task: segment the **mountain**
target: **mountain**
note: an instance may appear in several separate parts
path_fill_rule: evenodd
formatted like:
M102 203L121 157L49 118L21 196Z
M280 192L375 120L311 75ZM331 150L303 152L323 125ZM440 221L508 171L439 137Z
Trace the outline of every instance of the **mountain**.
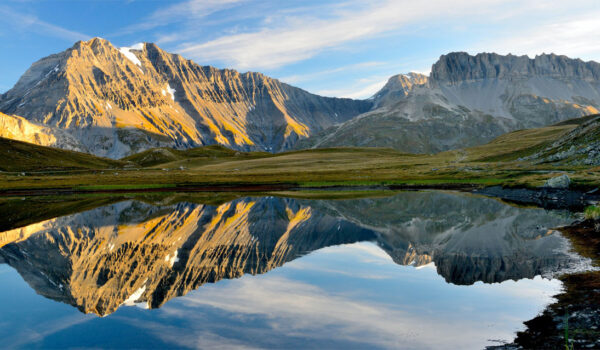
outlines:
M375 109L303 141L298 147L370 146L392 147L402 151L417 153L430 153L482 144L504 133L520 129L546 126L565 120L595 113L600 109L600 64L551 54L537 56L531 59L526 56L503 55L484 53L473 56L463 52L445 54L433 65L429 79L417 74L392 77L381 91L373 96Z
M0 112L20 116L35 124L54 129L65 131L80 143L68 147L86 150L96 155L118 158L153 147L187 148L204 145L219 144L239 150L257 150L275 152L290 148L299 140L331 126L345 121L371 108L372 102L317 96L257 73L242 73L232 70L201 66L178 55L167 53L154 44L139 44L132 47L117 48L104 39L96 38L86 42L79 41L70 49L44 58L34 63L11 90L0 96ZM53 142L54 146L66 148L64 142Z
M175 297L184 295L204 284L240 277L245 274L263 274L308 253L324 247L373 240L399 264L421 266L433 262L439 274L453 284L470 284L480 281L491 283L512 279L530 278L579 266L581 258L568 252L567 239L547 228L566 223L568 219L541 209L519 208L505 205L493 199L438 193L408 192L385 198L317 201L269 197L247 197L215 205L162 198L154 202L129 199L82 212L0 232L0 262L11 265L38 294L75 306L83 312L107 315L125 304L156 308Z
M428 76L423 74L411 72L407 74L400 74L390 77L385 85L385 86L372 97L374 104L373 108L377 108L395 103L398 100L405 97L416 87L425 85L428 80Z

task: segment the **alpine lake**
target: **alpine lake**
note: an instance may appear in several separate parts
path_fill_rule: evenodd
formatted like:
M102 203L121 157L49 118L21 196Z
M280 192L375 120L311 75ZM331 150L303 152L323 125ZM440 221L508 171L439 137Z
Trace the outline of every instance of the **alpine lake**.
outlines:
M594 259L580 254L561 229L582 218L579 212L519 205L469 193L434 191L402 191L316 199L292 193L248 194L201 193L108 194L0 198L0 348L163 348L474 349L509 346L528 327L523 323L540 316L567 288L564 277L595 272ZM588 323L587 334L598 334L594 325Z

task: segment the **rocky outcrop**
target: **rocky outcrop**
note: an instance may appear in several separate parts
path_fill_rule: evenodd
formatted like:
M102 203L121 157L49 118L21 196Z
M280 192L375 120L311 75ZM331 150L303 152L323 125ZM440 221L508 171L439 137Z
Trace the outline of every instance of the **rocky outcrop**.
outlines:
M544 184L543 187L549 188L553 188L566 189L570 187L571 181L568 175L564 174L559 176L548 179Z
M482 144L488 142L504 133L520 129L540 127L599 112L600 108L600 64L554 55L541 55L531 59L525 56L504 56L496 54L480 54L473 56L463 53L451 53L443 56L433 65L430 78L423 84L404 84L394 77L376 96L383 96L381 101L375 100L377 108L303 142L306 147L365 146L392 147L402 151L417 153L431 153ZM390 86L396 86L395 93L389 94Z
M595 166L600 165L600 115L595 115L588 118L583 118L582 122L577 127L548 146L544 149L534 154L522 159L533 161L539 163L547 163L549 162L572 165Z
M21 116L33 122L66 130L94 154L116 158L152 147L166 146L184 148L212 144L220 144L239 150L281 151L289 148L298 140L371 109L371 102L317 96L257 73L240 73L232 70L201 66L178 55L169 54L153 44L139 44L133 47L118 49L106 40L96 38L86 42L79 42L64 52L46 57L33 64L12 89L0 97L0 111Z

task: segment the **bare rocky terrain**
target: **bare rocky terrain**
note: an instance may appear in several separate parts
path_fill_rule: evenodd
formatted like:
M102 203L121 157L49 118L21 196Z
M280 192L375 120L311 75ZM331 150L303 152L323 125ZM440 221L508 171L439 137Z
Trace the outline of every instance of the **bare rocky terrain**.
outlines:
M44 129L40 144L72 149L81 149L97 155L118 158L154 147L187 148L212 144L220 144L234 149L276 152L291 148L298 140L331 126L345 121L371 108L372 102L317 96L257 73L242 73L232 70L201 66L178 55L167 53L154 44L139 44L130 48L117 48L104 39L96 38L86 42L78 42L66 51L46 57L33 64L12 89L0 96L0 111L6 114L24 117L33 128ZM3 131L4 135L22 135L17 126L9 131ZM80 142L76 145L72 145L72 138L65 139L63 130ZM28 141L37 141L29 136Z
M473 56L463 52L445 54L433 65L430 78L417 74L393 76L383 89L373 96L374 109L342 124L320 133L301 143L300 147L365 146L390 147L412 153L431 153L483 144L503 134L514 130L546 126L569 119L597 113L600 108L600 64L551 54L537 56L531 59L526 56L501 55L484 53Z

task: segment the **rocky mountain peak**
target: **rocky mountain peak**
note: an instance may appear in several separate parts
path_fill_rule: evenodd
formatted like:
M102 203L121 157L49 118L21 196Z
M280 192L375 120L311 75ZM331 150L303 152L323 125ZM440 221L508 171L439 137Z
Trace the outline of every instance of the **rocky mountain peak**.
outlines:
M501 55L494 53L480 53L474 56L464 52L453 52L442 56L432 67L431 80L440 83L454 83L487 79L521 79L535 77L575 78L587 81L595 81L600 79L600 64L593 61L585 62L579 59L572 59L563 55L549 54L536 55L533 59L527 56Z
M219 144L236 149L245 150L278 151L288 149L300 139L344 121L370 109L372 102L320 97L257 73L242 73L232 70L199 65L178 55L167 53L154 44L144 43L118 48L105 39L95 38L88 41L80 41L67 51L46 57L33 64L13 88L0 97L0 112L21 116L34 123L67 130L83 143L81 148L102 156L120 157L149 148L163 146L183 148L212 144Z
M406 74L400 74L390 77L384 87L372 97L375 103L376 108L395 102L399 99L406 96L412 91L414 87L424 85L428 82L428 76L420 73L411 72Z

